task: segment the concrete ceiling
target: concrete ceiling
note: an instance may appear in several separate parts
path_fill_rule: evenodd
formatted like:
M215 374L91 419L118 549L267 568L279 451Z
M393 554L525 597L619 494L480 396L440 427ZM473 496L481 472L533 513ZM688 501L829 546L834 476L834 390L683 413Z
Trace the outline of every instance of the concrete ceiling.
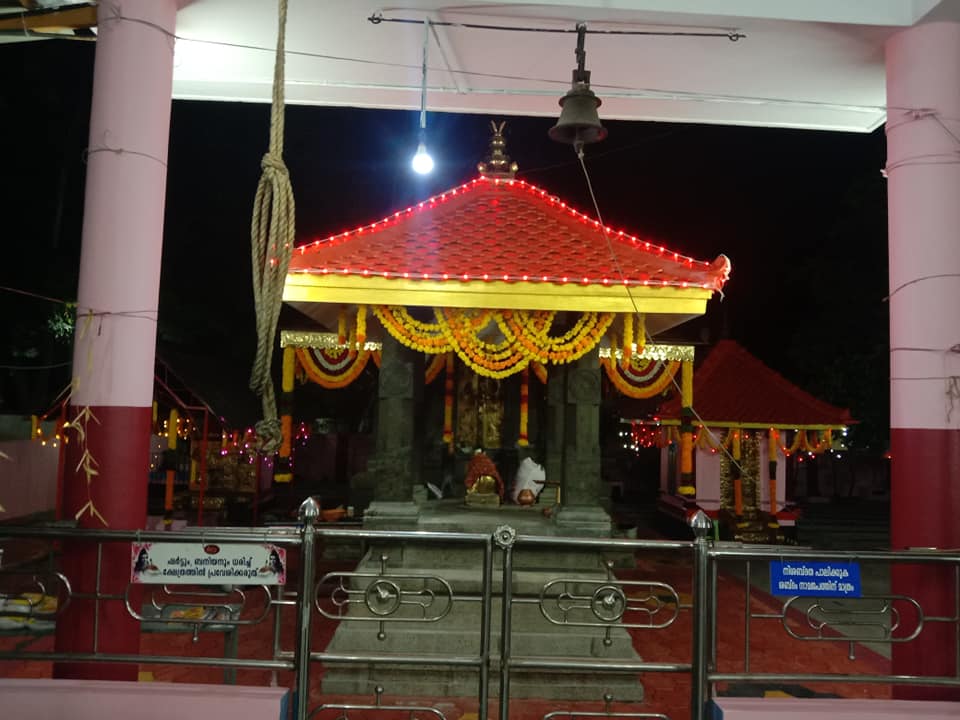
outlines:
M868 132L885 120L884 41L897 30L925 20L960 17L958 0L571 0L555 2L442 2L438 0L399 1L387 6L365 0L290 0L287 41L287 102L299 104L405 109L420 108L425 20L462 25L435 25L428 39L427 110L502 115L549 116L558 114L557 100L569 86L577 35L570 33L473 29L461 26L468 23L524 28L573 30L577 21L587 21L586 66L592 71L593 89L603 99L602 118L805 128ZM276 32L276 3L263 0L191 0L178 14L174 94L176 98L264 102L270 100ZM601 34L605 30L631 31L742 32L745 38ZM372 23L367 19L378 13L386 20L414 21Z
M398 0L388 7L369 0L289 0L286 101L297 104L419 110L426 18L433 22L427 38L427 107L429 112L462 112L495 115L555 116L575 65L576 22L587 22L586 66L592 73L592 88L603 100L601 118L782 127L868 132L885 122L884 42L891 34L917 23L941 20L960 21L960 0L559 0L555 2ZM174 85L175 98L266 103L271 95L277 20L277 0L179 0ZM92 10L76 0L0 0L0 43L68 35L91 40ZM647 32L715 33L719 36L631 34ZM511 30L464 27L469 24L515 28ZM726 35L735 32L745 35L733 43Z

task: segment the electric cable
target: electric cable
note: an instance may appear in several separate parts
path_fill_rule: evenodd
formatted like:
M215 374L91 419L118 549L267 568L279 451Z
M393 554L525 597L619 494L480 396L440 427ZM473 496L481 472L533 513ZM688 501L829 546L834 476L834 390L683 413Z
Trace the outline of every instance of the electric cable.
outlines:
M574 144L574 149L584 176L589 194L601 229L606 240L611 260L634 310L635 314L640 315L639 307L628 283L624 272L603 219L588 170L585 163L582 143ZM691 411L699 423L701 428L706 431L714 442L739 471L742 478L751 479L756 482L758 478L753 478L751 474L745 472L743 465L737 461L712 430L706 424L693 405L691 405ZM671 383L679 394L682 390L675 376L671 378ZM654 341L644 325L645 341L650 342Z

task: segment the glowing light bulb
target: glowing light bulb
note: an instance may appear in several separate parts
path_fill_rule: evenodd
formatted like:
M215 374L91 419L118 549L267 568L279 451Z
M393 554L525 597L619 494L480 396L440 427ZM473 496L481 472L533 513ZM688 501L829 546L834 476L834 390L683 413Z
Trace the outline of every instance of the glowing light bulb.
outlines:
M422 141L418 146L416 153L412 159L411 164L412 169L417 173L421 175L429 174L434 169L434 161L427 151L424 143Z

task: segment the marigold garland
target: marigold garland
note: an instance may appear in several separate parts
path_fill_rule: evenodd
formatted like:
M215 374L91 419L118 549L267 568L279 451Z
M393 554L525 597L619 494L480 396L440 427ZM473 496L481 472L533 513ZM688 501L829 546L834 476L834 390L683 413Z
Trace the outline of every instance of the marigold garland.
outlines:
M449 354L436 355L431 358L425 370L425 384L432 384L439 374L447 365L447 360L450 355Z
M785 455L789 455L797 451L808 452L815 454L821 454L832 446L832 430L828 429L824 431L822 438L811 441L809 437L807 429L800 429L795 435L792 444L788 447L782 445L782 449ZM816 435L816 430L811 431Z
M371 355L369 351L362 350L358 352L350 350L330 351L323 349L299 347L296 351L298 362L310 380L328 389L337 389L345 387L354 381L365 368Z
M633 316L629 313L625 313L623 319L623 329L624 327L621 366L625 368L629 368L632 359L633 339Z
M717 433L704 426L699 426L694 440L694 444L698 449L705 450L718 451L721 447L725 447L725 440L720 438Z
M734 489L734 506L735 514L739 517L743 515L743 481L740 462L742 456L741 431L738 429L731 429L730 434L732 434L732 456L731 471Z
M670 385L680 366L680 361L642 360L638 362L634 360L629 368L625 369L612 357L600 358L601 364L613 385L625 396L637 399L653 397L660 393Z
M495 315L502 333L508 340L517 341L521 350L529 359L540 362L567 363L575 361L597 346L613 321L615 314L588 312L582 313L573 327L561 336L551 338L548 334L553 318L552 314L547 317L544 313L523 311L512 311L506 310Z
M642 352L645 348L647 339L645 323L645 314L637 314L636 323L637 321L637 330L635 333L634 343L638 354Z
M448 315L444 310L436 309L436 316L444 334L460 359L478 375L500 379L521 371L529 361L508 338L501 343L496 345L479 339L469 328L470 322L469 316L453 312Z
M517 446L524 447L529 446L528 430L529 420L529 368L525 367L521 373L520 398L520 416Z
M405 308L397 306L372 306L373 312L386 330L400 343L414 350L430 354L440 354L449 352L453 349L438 324L423 323L411 317Z
M607 330L614 317L612 313L582 313L572 327L559 337L549 337L549 332L555 318L555 312L495 310L434 309L435 322L425 322L413 318L405 308L396 306L373 306L373 311L386 330L403 345L423 353L440 354L453 351L476 373L487 377L502 378L521 371L530 361L562 363L572 362L594 348ZM503 339L498 342L489 342L480 336L492 323L499 329Z
M680 434L678 426L663 426L660 437L656 447L665 448L672 444L680 442Z
M356 326L356 340L358 349L363 349L366 342L366 338L367 334L366 330L367 308L365 305L359 305L357 309Z
M546 367L541 363L533 361L529 365L532 369L535 376L541 384L546 384L548 379L548 372Z
M344 308L341 308L338 313L338 343L342 345L345 343L347 337L346 324L346 312Z
M443 365L446 371L445 378L444 412L442 440L448 447L451 453L453 452L453 444L454 440L453 425L454 381L455 381L454 366L454 358L452 353L447 353L446 355L440 356L443 360Z

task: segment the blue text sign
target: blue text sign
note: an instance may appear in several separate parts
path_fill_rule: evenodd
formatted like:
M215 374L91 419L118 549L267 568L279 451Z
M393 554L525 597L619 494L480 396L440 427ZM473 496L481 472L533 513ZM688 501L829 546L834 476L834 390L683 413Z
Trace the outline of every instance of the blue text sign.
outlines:
M771 594L776 595L823 597L860 597L862 593L860 567L858 563L822 562L793 562L771 561L770 566L770 582Z

